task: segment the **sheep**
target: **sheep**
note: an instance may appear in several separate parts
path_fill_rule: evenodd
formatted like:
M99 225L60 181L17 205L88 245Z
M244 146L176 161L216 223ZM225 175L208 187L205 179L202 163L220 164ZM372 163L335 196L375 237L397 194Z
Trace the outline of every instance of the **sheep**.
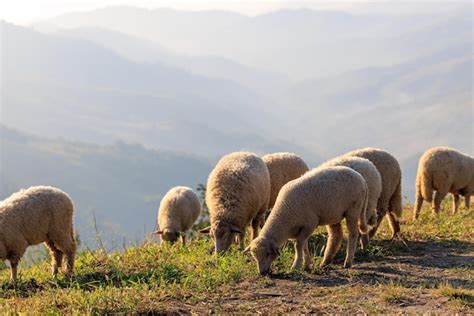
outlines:
M47 186L35 186L27 189L23 189L0 202L0 260L9 260L11 267L11 273L10 282L14 284L17 280L18 263L29 245L35 245L45 242L52 254L52 273L55 278L59 270L57 268L62 266L64 254L66 265L66 274L72 275L74 268L74 260L76 249L73 224L73 202L67 194L59 189Z
M395 238L400 232L400 228L399 219L402 215L402 205L401 184L402 176L400 166L397 160L389 153L381 149L373 148L365 148L347 153L344 156L358 157L367 159L375 165L380 174L382 182L382 191L377 204L377 223L369 231L369 238L373 238L377 231L385 215L387 214L392 233L392 238Z
M259 273L268 274L271 264L279 254L279 250L288 239L295 239L295 258L292 268L297 270L301 269L303 261L305 266L310 266L312 262L308 247L307 240L318 225L326 225L329 235L323 261L321 266L325 266L331 263L342 241L342 229L341 222L345 217L349 236L345 262L343 267L348 268L352 265L358 238L358 229L362 233L367 233L367 223L359 221L361 214L365 213L368 201L368 188L365 180L359 173L347 167L337 166L338 167L317 168L310 171L301 177L289 182L283 186L278 196L273 209L263 227L259 236L251 242L244 252L251 252L258 265Z
M280 153L276 153L264 155L262 158L266 165L270 173L271 189L269 206L270 210L274 205L278 194L282 186L288 182L301 176L309 170L307 165L302 158L293 153L281 152Z
M199 216L201 211L200 203L198 198L191 188L182 186L177 186L168 191L161 201L158 213L158 225L159 229L153 233L161 235L162 239L169 242L174 243L180 235L183 245L186 243L186 239L185 232L190 229Z
M376 206L382 190L382 182L381 177L377 169L372 162L364 158L348 156L341 156L328 161L319 166L318 168L323 168L331 166L343 166L351 168L362 175L366 181L368 187L369 193L368 203L366 213L367 222L372 227L376 225L377 221ZM361 236L361 244L363 249L367 249L369 239L366 233Z
M208 233L213 237L215 244L215 252L219 254L227 251L235 236L239 239L241 248L243 248L246 227L251 222L253 231L252 239L257 236L259 225L268 207L270 196L270 176L267 167L261 158L252 153L246 152L236 152L224 156L217 164L210 174L208 180L205 200L209 211L211 226L202 230L201 233Z
M433 212L437 214L440 210L440 204L444 197L449 193L453 194L453 215L457 212L459 204L459 195L464 195L466 209L470 210L470 197L474 192L474 157L468 155L451 148L445 147L435 147L426 151L420 158L419 163L416 180L416 198L413 217L414 221L418 218L420 210L424 200L431 203L433 201ZM433 191L436 191L434 196L433 200Z

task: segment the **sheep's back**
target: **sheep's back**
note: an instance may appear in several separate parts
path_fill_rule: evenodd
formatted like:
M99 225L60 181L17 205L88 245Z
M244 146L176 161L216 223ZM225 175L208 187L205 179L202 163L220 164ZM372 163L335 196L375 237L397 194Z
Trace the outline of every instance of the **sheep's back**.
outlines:
M69 230L70 225L63 227L62 224L72 223L73 209L73 203L69 196L61 190L56 188L45 186L35 186L15 193L0 203L0 229L6 236L15 236L19 233L31 244L43 242L50 229L56 228L60 229ZM55 226L61 225L60 228Z
M254 217L261 208L268 205L270 190L270 177L266 166L262 159L255 155L250 153L234 153L223 157L218 163L208 178L206 194L206 203L210 212L211 221L220 220L234 221L234 217L239 221L248 222L249 219Z
M286 183L299 177L308 171L309 169L307 165L302 158L295 154L291 153L275 153L264 155L262 158L268 169L270 175L271 189L269 207L273 206L280 190Z
M269 221L273 218L281 218L284 220L300 221L302 226L307 221L314 221L316 216L320 225L326 225L339 222L343 217L345 212L355 203L359 203L361 199L364 199L367 191L367 186L363 177L357 172L347 167L341 166L317 168L310 171L301 177L292 181L284 185L278 196L271 214L268 220Z
M186 230L190 228L200 214L200 204L197 196L190 187L177 186L171 189L167 192L160 203L158 214L158 223L161 229L168 227L172 227L178 230Z
M389 207L390 200L394 194L401 180L401 169L399 163L396 158L384 150L375 148L363 148L365 149L355 150L344 155L347 156L353 156L367 159L373 163L377 169L381 177L382 185L382 191L379 199L378 208L388 209Z
M473 164L474 166L474 158L460 152L454 149L446 147L436 147L428 150L421 156L419 164L419 169L418 173L422 176L432 179L432 182L434 189L439 189L437 188L446 184L440 182L441 180L446 181L451 181L449 190L454 192L465 187L471 182L474 175Z

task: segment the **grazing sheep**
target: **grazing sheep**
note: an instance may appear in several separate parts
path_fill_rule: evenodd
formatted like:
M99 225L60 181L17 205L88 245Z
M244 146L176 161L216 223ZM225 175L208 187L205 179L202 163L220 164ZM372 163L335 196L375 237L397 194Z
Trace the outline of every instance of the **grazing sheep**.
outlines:
M367 222L371 226L375 226L377 223L377 215L376 211L377 205L382 189L382 182L381 177L377 169L372 162L364 158L348 156L341 156L326 162L319 166L318 168L323 168L333 166L343 166L348 167L356 171L362 175L366 181L369 192L368 203L366 213ZM368 246L369 239L367 234L363 234L361 237L362 248L364 249Z
M347 153L345 156L352 156L364 158L370 160L376 167L380 174L382 182L382 191L377 204L377 224L369 230L369 237L372 238L376 233L381 222L386 214L387 214L392 232L392 238L399 234L400 230L399 218L402 216L402 211L401 178L402 178L400 166L397 160L389 153L383 150L375 148L365 148Z
M6 199L0 202L0 260L9 260L11 267L11 282L15 283L17 279L17 272L18 264L27 247L45 242L52 254L52 275L56 276L65 256L67 274L73 274L76 245L73 226L73 203L66 193L56 188L45 186L35 186L15 193Z
M349 268L352 264L358 238L358 229L365 234L367 230L367 223L358 221L362 214L366 211L368 200L368 190L366 182L359 173L350 168L338 166L338 167L317 168L283 186L278 196L274 207L259 236L251 242L250 246L246 248L245 252L251 251L258 264L259 272L264 275L269 272L272 261L278 256L279 250L288 239L295 239L295 259L293 265L293 269L300 269L303 262L305 266L309 266L312 261L309 251L307 241L317 226L326 224L329 235L322 266L329 264L333 259L341 243L343 237L341 222L345 217L349 236L344 267Z
M290 181L300 177L310 169L301 157L293 153L280 152L282 153L276 153L264 155L262 158L266 165L269 171L271 184L271 188L269 208L273 207L279 192L283 185Z
M182 243L185 244L186 240L183 233L190 229L199 216L201 208L199 200L196 194L189 187L177 186L168 191L161 201L158 213L158 224L159 230L155 231L156 234L160 234L163 240L173 243L176 241L181 234Z
M251 222L253 230L252 239L256 237L258 233L259 224L268 206L270 195L270 178L268 170L262 159L254 154L246 152L236 152L224 156L218 163L209 176L207 184L206 197L206 203L209 210L211 226L200 231L212 235L215 241L215 250L217 254L227 251L236 235L239 239L241 248L243 248L246 227Z
M468 155L447 147L435 147L426 151L420 158L416 180L416 197L414 213L414 221L418 218L423 201L433 202L433 213L439 213L441 202L448 192L453 194L453 214L457 212L459 201L459 195L464 195L466 209L470 209L470 197L474 192L474 157ZM433 201L433 192L436 191L434 197Z

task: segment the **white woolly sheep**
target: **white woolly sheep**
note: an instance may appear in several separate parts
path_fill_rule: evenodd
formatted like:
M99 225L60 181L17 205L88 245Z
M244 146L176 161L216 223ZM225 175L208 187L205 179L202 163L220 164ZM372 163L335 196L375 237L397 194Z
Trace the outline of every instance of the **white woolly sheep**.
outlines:
M374 164L367 159L358 157L346 156L341 156L328 161L319 166L318 168L323 168L333 166L343 166L351 168L362 175L366 181L369 192L368 203L366 213L367 222L371 226L375 226L377 223L377 215L376 211L377 205L382 189L382 182L380 174ZM369 239L367 234L363 234L361 237L362 248L364 249L368 246Z
M67 274L73 274L76 245L73 226L73 203L66 193L56 188L44 186L35 186L15 193L6 199L0 202L0 260L9 260L11 267L11 282L15 283L17 279L17 272L18 264L27 247L45 242L52 254L52 275L57 276L58 268L62 266L64 254L66 265L65 269Z
M474 192L474 157L468 155L451 148L443 147L435 147L426 151L420 158L416 180L416 197L414 213L414 221L418 218L421 207L424 200L431 203L433 201L433 213L439 213L441 202L448 193L453 194L453 214L457 212L459 204L459 195L464 196L466 209L470 209L470 197ZM436 191L434 196L433 200L433 192Z
M367 223L359 221L361 214L365 214L368 201L368 190L366 182L360 174L351 168L339 167L317 168L283 186L278 196L274 207L259 236L251 242L250 246L246 248L245 252L251 251L258 264L259 272L264 275L269 272L271 264L279 254L279 250L288 239L295 239L295 259L293 265L293 269L300 269L303 262L305 266L310 266L312 261L307 242L316 227L320 225L327 225L329 236L322 264L324 266L331 263L341 244L343 234L341 222L345 217L349 235L345 262L343 266L347 268L352 265L358 238L358 228L363 233L367 233Z
M197 196L190 187L178 186L168 191L161 201L158 213L158 224L159 230L155 231L155 234L159 234L163 240L174 243L181 234L182 243L185 244L186 240L184 233L190 229L199 216L201 209L199 200Z
M256 237L258 233L259 224L268 206L270 195L270 177L267 167L261 158L252 153L244 152L236 152L224 156L217 164L209 176L207 184L206 197L206 203L209 210L211 226L200 231L209 234L214 238L216 254L227 251L236 235L239 239L241 248L243 248L246 227L251 222L253 231L252 239Z
M283 152L268 154L263 156L262 158L266 165L269 171L271 184L271 188L269 208L273 207L279 192L283 185L284 185L290 181L300 177L310 169L301 157L293 153Z
M369 237L372 238L376 233L381 222L387 213L390 226L392 230L392 238L399 234L400 230L399 218L401 218L403 209L402 206L401 183L402 176L400 166L397 160L389 153L381 149L373 148L365 148L347 153L345 156L353 156L367 159L375 165L380 174L382 182L382 191L377 204L377 224L369 230Z

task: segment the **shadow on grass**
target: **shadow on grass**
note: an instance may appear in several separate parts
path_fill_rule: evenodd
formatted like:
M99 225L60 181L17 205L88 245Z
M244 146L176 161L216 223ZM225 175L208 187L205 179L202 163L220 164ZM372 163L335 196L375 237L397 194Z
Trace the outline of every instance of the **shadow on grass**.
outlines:
M25 280L19 280L15 286L7 283L0 286L0 298L19 297L29 297L48 288L75 289L79 289L85 291L93 291L100 287L110 286L115 287L120 287L133 286L139 284L152 284L158 286L164 283L181 283L182 273L175 265L169 264L164 264L155 268L136 272L126 273L112 267L105 271L99 271L84 273L79 273L72 277L67 277L49 280L44 283L39 283L36 279L32 278Z
M474 248L474 243L464 241L452 240L422 241L382 240L374 240L366 251L358 250L355 257L355 262L352 269L342 269L345 253L344 244L334 259L334 263L327 268L314 267L311 272L294 272L288 273L280 272L271 274L272 279L291 280L326 287L339 286L356 282L369 285L384 284L395 282L406 287L437 287L447 282L457 287L472 289L472 279L453 276L447 276L439 273L439 269L460 268L470 269L474 268L474 262L472 255Z

